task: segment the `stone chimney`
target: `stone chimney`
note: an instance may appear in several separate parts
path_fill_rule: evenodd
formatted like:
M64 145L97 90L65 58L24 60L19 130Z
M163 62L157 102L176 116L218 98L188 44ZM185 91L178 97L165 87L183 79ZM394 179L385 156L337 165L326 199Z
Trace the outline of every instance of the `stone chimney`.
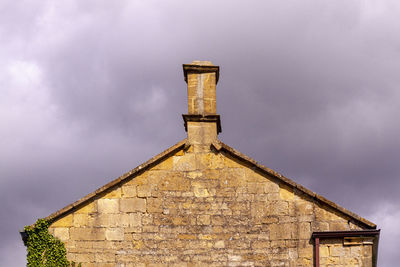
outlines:
M188 114L183 114L185 129L188 134L188 143L197 147L209 148L211 143L217 140L217 136L221 131L220 117L216 112L216 87L219 77L219 66L215 66L209 61L193 61L192 63L183 65L184 76L188 86Z

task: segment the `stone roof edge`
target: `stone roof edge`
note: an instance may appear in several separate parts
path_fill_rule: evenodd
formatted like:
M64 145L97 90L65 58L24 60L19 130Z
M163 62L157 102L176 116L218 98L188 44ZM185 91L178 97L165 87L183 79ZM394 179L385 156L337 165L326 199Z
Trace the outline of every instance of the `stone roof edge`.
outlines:
M364 218L346 209L335 203L295 182L279 173L261 164L231 147L218 140L212 144L218 151L222 149L225 151L242 160L249 163L254 166L258 169L276 178L281 181L287 185L296 189L324 204L357 221L371 229L376 229L376 224L375 224Z
M172 146L164 151L153 157L149 160L133 169L125 173L119 177L110 182L71 204L66 206L63 208L55 212L44 218L45 219L51 222L53 222L59 218L62 217L70 212L75 210L85 203L89 201L100 194L117 185L130 178L139 172L144 170L151 166L152 164L156 163L161 160L173 153L185 147L187 140L186 138Z

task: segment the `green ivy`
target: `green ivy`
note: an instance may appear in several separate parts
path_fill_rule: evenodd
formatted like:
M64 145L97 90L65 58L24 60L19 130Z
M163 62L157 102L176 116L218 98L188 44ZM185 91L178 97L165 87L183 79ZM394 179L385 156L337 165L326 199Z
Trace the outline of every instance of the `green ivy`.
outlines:
M44 219L38 219L34 226L25 226L24 229L26 236L25 244L27 247L27 267L66 267L71 265L75 267L75 263L71 263L67 260L66 255L66 250L64 244L58 239L53 236L48 232L49 222Z

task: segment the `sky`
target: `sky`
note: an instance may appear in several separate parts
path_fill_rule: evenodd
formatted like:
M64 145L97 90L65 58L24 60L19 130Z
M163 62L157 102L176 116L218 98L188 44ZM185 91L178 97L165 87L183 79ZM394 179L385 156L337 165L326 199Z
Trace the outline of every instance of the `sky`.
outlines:
M187 113L187 94L181 65L196 60L209 60L220 67L220 78L217 88L217 109L222 121L221 140L257 161L375 223L382 229L379 247L379 267L397 266L400 212L400 89L400 2L396 0L363 0L209 1L111 1L105 0L69 1L1 0L0 5L0 225L0 266L25 266L26 250L19 235L19 230L84 196L186 137L181 114Z

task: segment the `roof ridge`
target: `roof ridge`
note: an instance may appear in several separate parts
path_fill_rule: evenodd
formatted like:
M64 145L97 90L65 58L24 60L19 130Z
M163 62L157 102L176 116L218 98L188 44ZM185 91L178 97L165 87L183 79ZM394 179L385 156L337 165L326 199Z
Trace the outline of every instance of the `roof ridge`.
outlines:
M368 220L350 211L318 194L295 182L281 174L259 163L253 159L233 148L218 140L212 143L212 144L218 151L223 150L240 159L251 164L260 170L276 178L286 184L304 193L314 199L324 204L361 223L369 228L376 229L376 225ZM108 183L71 204L70 204L51 214L45 218L46 220L53 221L79 208L84 204L100 194L132 177L134 175L144 170L168 156L172 153L184 147L187 142L186 138L153 157L149 160L145 162Z
M218 140L212 144L219 151L222 149L231 154L251 164L260 170L278 179L288 185L300 191L322 203L359 222L371 229L376 229L376 224L372 223L372 222L337 204L295 182L281 174L259 163L253 159L249 157L235 149L227 145L219 140Z
M81 198L73 203L68 205L53 213L46 217L45 219L49 221L53 221L79 208L85 203L89 201L98 195L115 186L121 183L135 175L141 171L143 171L149 167L163 159L186 145L187 140L186 138L160 153L143 163L131 170L123 174L117 178L108 183L94 191Z

